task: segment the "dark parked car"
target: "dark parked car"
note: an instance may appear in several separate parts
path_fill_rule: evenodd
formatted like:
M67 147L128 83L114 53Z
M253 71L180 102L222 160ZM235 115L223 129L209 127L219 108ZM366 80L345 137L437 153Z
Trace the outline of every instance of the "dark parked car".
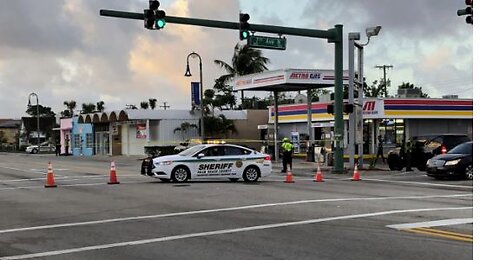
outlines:
M444 134L440 135L418 136L411 138L412 147L411 166L423 171L426 169L427 160L438 154L444 154L459 144L470 141L468 136L461 134ZM390 169L393 170L402 170L406 165L406 156L403 147L397 147L388 153L387 161Z
M455 147L449 151L445 154L435 156L427 161L427 175L435 178L440 179L448 177L460 177L465 178L469 180L473 180L473 164L472 160L473 154L473 142L467 142L459 145Z

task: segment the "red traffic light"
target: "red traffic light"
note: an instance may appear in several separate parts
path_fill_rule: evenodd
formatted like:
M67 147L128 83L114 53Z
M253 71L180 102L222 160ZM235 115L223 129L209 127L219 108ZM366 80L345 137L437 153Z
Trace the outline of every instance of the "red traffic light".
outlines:
M473 6L473 0L465 0L465 4L468 5Z

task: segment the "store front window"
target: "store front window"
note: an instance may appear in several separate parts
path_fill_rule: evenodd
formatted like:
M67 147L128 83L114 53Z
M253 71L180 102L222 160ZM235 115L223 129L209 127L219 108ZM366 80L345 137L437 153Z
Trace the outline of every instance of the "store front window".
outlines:
M379 132L384 138L385 145L386 144L401 144L403 140L404 136L404 120L402 119L384 119L384 120L380 122L379 128Z

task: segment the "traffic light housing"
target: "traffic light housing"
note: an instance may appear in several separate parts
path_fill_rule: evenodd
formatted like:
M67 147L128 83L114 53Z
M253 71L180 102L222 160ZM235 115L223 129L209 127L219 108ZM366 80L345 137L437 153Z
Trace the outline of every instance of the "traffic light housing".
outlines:
M166 23L165 18L166 14L164 10L158 10L158 9L160 5L159 1L155 0L149 0L149 9L144 9L144 27L151 30L157 30L162 29L165 27Z
M465 4L468 6L464 9L461 9L457 10L457 15L460 16L467 15L466 19L465 17L466 23L474 25L473 24L473 0L465 0Z
M251 33L249 30L249 25L248 21L250 18L249 14L245 13L240 13L239 16L239 39L241 40L245 40L249 38L251 34Z
M334 112L334 104L332 103L330 104L328 104L327 107L327 112L328 114L332 114L333 116Z
M156 10L155 13L155 29L163 29L165 27L166 23L165 18L166 14L164 10Z
M349 114L354 112L354 104L343 103L343 113ZM332 115L335 114L334 105L334 103L332 103L327 105L327 113Z
M352 104L344 103L344 113L351 114L349 113L353 113L354 109L354 104Z

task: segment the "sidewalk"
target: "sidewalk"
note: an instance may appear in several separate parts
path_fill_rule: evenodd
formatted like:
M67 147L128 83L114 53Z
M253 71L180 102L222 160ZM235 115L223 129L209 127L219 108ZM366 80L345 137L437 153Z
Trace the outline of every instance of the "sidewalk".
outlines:
M293 158L293 162L292 173L295 175L312 176L316 173L317 169L317 162L308 162L302 159ZM369 168L370 164L370 161L365 161L362 169L358 169L362 174L364 173L376 175L379 174L388 174L393 172L389 170L388 164L385 162L384 164L380 159L373 168ZM274 161L272 164L273 171L280 174L283 167L281 161ZM344 162L344 174L334 174L337 175L353 175L353 169L348 169L348 162ZM321 168L322 174L332 174L333 166L326 166L322 165Z

